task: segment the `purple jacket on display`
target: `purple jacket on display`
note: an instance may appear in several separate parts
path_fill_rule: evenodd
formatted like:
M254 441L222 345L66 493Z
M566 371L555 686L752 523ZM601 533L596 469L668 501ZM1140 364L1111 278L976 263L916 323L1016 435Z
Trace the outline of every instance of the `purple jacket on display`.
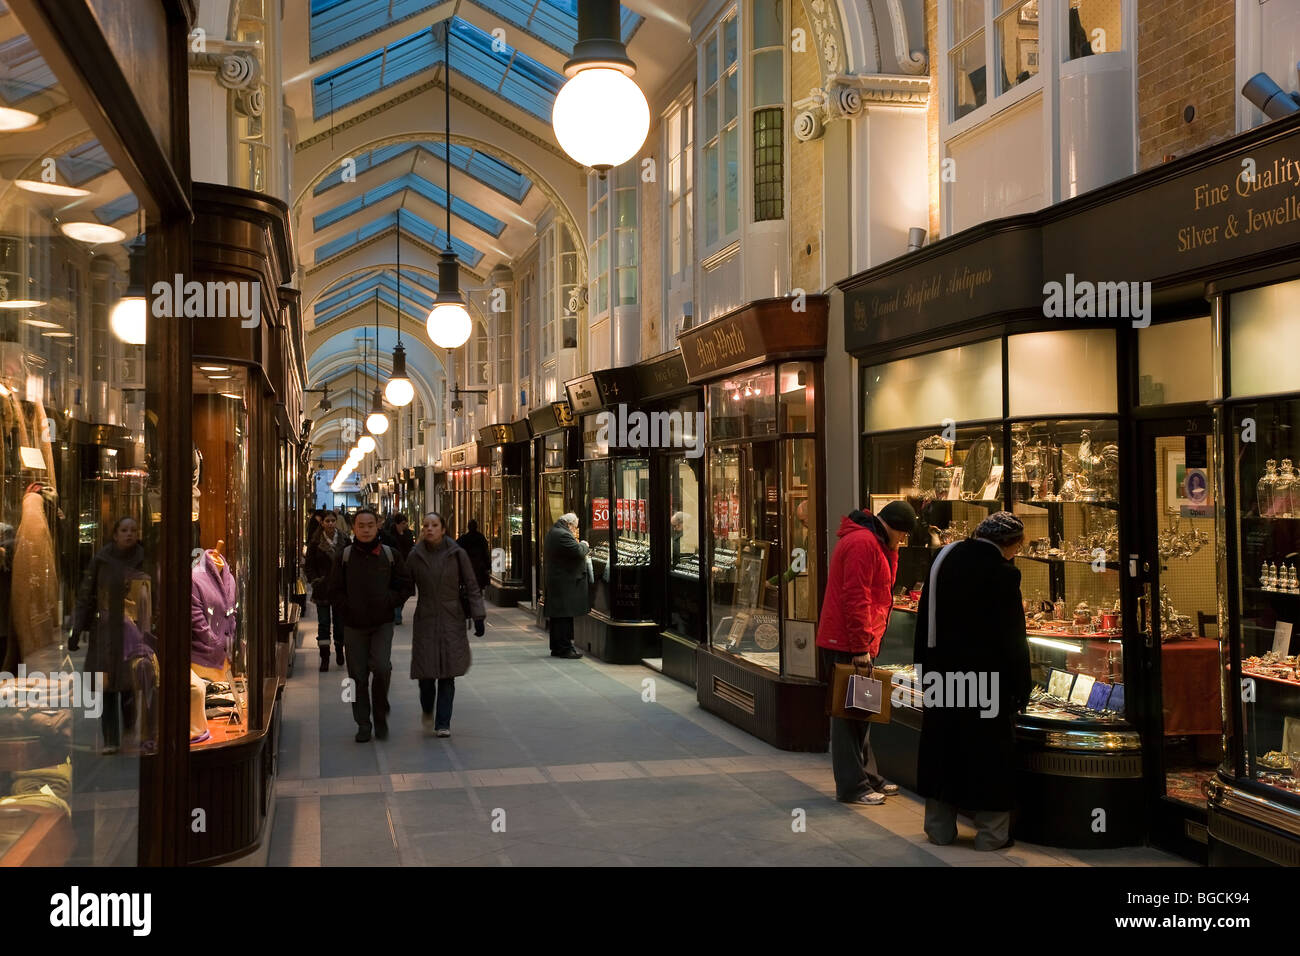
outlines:
M209 667L220 667L228 659L236 630L236 584L227 562L219 568L213 559L214 551L204 551L202 559L192 572L191 611L192 640L191 645L191 663Z

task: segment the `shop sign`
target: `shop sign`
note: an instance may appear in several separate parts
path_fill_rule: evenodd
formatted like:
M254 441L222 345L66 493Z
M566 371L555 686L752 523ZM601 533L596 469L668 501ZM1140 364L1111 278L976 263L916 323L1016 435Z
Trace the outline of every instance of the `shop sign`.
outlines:
M668 395L686 388L689 384L683 359L680 350L653 361L634 366L639 397L644 401Z
M593 498L592 503L592 530L608 530L609 526L609 498Z
M450 453L450 466L464 466L466 462L466 451L462 449Z
M589 375L566 386L569 401L574 411L581 413L598 409L601 404L600 397L595 384L594 376Z
M557 424L562 427L568 427L575 424L575 417L574 412L567 401L560 401L551 403L555 418Z
M794 297L760 300L683 333L679 340L680 352L689 382L701 381L743 368L782 358L817 357L825 354L828 297L823 294L798 298Z
M497 423L488 425L480 429L480 439L486 444L503 444L510 443L513 439L513 430L510 424Z

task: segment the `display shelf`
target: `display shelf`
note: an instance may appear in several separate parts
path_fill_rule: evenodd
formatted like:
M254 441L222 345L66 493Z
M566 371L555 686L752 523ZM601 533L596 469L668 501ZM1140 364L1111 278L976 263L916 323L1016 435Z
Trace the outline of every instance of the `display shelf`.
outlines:
M1290 687L1300 689L1300 680L1283 678L1243 667L1242 671L1243 677L1249 677L1265 681L1272 684L1276 684ZM1224 670L1231 670L1226 664Z
M1086 500L1079 499L1063 500L1031 499L1017 499L1015 503L1025 505L1048 508L1066 505L1087 505L1115 510L1119 510L1119 502L1112 499Z
M1065 558L1061 557L1046 557L1030 554L1017 554L1014 558L1029 560L1051 565L1063 564L1093 565L1092 561ZM1118 561L1105 561L1105 571L1118 571L1122 568Z
M1026 637L1037 637L1055 639L1108 642L1122 644L1122 632L1106 633L1072 633L1065 631L1044 630L1026 627Z
M1242 590L1248 594L1258 594L1270 598L1285 598L1289 599L1300 600L1300 592L1291 592L1268 589L1258 586L1246 586Z

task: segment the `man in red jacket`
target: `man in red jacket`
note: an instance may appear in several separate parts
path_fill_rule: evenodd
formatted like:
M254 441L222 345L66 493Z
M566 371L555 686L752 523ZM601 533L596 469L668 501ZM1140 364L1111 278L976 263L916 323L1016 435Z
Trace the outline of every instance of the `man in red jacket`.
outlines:
M887 504L877 516L857 509L842 520L829 570L824 601L817 636L823 679L830 681L834 663L870 664L878 653L892 607L892 594L898 559L898 549L908 538L918 522L914 509L903 500ZM870 722L831 717L830 744L837 797L841 802L877 805L899 790L896 784L887 783L879 774L869 744Z

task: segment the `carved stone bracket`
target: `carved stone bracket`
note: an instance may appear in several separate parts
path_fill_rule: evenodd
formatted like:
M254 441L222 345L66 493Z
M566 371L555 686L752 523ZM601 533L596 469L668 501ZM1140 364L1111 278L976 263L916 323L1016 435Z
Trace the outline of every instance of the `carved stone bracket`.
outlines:
M220 86L235 93L235 109L243 115L255 117L262 115L264 107L264 94L261 88L262 69L260 60L255 47L226 42L221 44L222 49L210 52L190 52L188 64L191 70L215 73L216 79ZM212 40L209 45L216 45Z
M874 74L870 75L830 75L827 86L811 90L808 96L794 103L793 131L796 139L804 142L818 138L823 135L826 124L836 120L852 118L871 105L913 108L926 108L929 96L929 77Z

